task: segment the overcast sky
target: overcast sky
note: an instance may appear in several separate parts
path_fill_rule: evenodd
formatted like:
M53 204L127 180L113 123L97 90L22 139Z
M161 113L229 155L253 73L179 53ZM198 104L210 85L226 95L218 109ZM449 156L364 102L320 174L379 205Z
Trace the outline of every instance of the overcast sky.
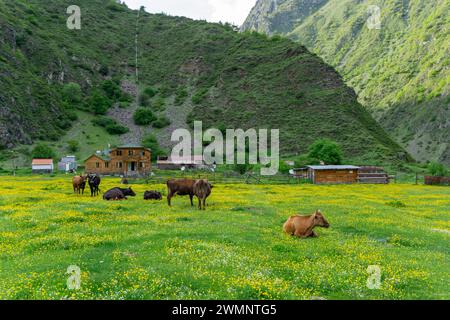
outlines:
M163 12L170 15L179 16L185 16L194 19L204 19L211 22L228 22L240 26L244 21L250 11L255 4L257 0L124 0L130 8L137 9L141 6L145 6L147 11L151 13L159 13Z

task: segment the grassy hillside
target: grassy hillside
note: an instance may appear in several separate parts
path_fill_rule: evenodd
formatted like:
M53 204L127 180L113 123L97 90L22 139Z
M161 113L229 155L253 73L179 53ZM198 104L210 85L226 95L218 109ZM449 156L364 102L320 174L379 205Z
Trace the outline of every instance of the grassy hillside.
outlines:
M335 0L308 2L301 0L274 1L279 5L265 13L255 9L273 1L260 0L244 25L244 29L257 30L271 34L284 34L295 40L299 41L337 68L349 85L355 89L362 104L367 107L385 129L412 154L420 160L433 160L437 159L450 163L450 147L448 143L450 132L448 121L450 114L449 103L450 77L448 52L450 47L449 28L449 1L416 1L380 0L369 2L365 1ZM378 5L381 11L381 29L369 29L366 22L370 15L368 11L369 5ZM294 26L288 31L285 26L287 22L279 23L279 17L285 17Z
M346 86L336 72L303 47L287 39L273 38L251 33L240 34L230 26L134 11L112 1L8 1L0 3L0 27L13 31L14 36L8 42L3 34L0 64L10 73L10 77L0 77L0 84L8 89L0 91L0 100L3 104L0 141L3 146L10 146L16 143L30 143L37 140L54 140L56 145L61 145L71 137L76 137L85 148L79 153L84 154L88 144L98 148L98 141L85 141L82 132L93 125L91 120L105 116L116 121L117 125L128 127L130 131L119 136L104 135L104 146L115 141L138 143L149 134L156 133L162 146L169 147L170 132L176 128L190 126L195 119L204 121L206 127L277 128L281 129L281 147L284 155L304 152L309 144L318 138L325 137L337 140L343 147L347 158L362 161L389 161L409 158L403 149L396 144L359 104L353 91ZM66 8L72 4L80 5L82 14L82 30L67 30L66 25ZM134 124L133 113L140 108L151 110L159 121L143 128ZM65 92L74 84L78 84L81 92L75 99ZM80 110L90 113L94 119L77 118ZM135 36L138 40L138 62L135 61ZM144 90L147 96L142 98Z

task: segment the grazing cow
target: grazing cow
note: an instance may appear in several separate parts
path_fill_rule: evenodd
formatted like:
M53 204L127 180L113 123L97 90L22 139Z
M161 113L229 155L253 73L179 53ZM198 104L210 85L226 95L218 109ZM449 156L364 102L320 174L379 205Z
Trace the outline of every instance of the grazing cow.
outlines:
M114 188L109 190L103 195L103 199L108 201L113 200L127 200L127 196L131 196L133 197L137 195L134 192L131 188L131 187L126 189L118 188Z
M79 194L84 194L84 189L85 191L87 177L81 176L77 176L73 177L73 187L74 193Z
M297 216L291 216L284 225L283 228L285 233L301 238L317 237L317 234L312 230L316 227L320 227L329 228L330 225L323 215L319 209L314 214L307 216L295 215Z
M168 201L168 205L171 206L171 199L176 195L184 196L189 195L191 204L191 206L194 206L193 201L194 193L193 188L196 180L190 179L173 179L168 181L167 180L168 194L167 199Z
M198 199L199 203L199 206L198 206L200 210L206 210L206 200L209 196L213 187L208 181L209 180L202 179L201 180L197 180L194 184L193 188L194 194Z
M97 175L92 175L92 174L88 176L88 181L91 192L91 197L98 196L100 191L99 186L101 182L101 178Z
M156 191L146 191L144 194L144 200L162 200L162 196L160 192Z

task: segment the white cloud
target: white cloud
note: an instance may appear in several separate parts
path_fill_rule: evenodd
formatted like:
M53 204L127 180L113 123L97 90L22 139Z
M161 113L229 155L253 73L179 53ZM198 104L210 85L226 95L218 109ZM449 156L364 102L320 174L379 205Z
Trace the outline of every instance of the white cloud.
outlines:
M145 6L147 11L151 13L159 13L163 12L170 15L185 16L194 19L203 19L212 22L228 22L237 25L241 25L256 2L256 0L124 0L130 8L138 9L141 6Z

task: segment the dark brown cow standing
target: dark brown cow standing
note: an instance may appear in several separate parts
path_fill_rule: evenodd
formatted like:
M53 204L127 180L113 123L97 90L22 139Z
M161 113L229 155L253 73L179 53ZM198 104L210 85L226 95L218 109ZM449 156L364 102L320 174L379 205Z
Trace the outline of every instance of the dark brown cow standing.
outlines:
M197 196L199 202L199 206L198 206L200 210L206 210L206 199L210 196L213 186L207 181L209 180L202 179L195 182L193 187L194 195Z
M329 228L330 225L323 215L319 209L314 214L307 216L303 216L299 215L291 216L286 222L283 227L285 233L301 238L317 237L317 234L312 230L316 227L320 227Z
M87 177L81 176L77 176L73 177L73 187L74 193L79 194L84 194L84 192L86 185Z

